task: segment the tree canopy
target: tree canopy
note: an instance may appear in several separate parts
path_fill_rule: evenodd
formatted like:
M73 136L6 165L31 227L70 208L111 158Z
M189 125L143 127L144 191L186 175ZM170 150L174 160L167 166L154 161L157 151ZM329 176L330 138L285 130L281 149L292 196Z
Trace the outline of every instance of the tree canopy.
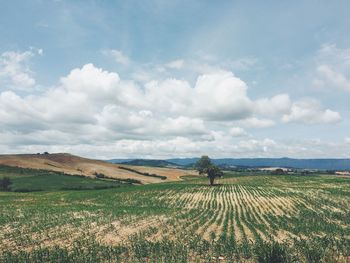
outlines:
M210 185L214 185L214 181L216 177L222 177L223 175L223 173L219 167L212 163L212 162L208 156L204 155L197 161L196 166L197 171L202 175L202 174L206 174L209 179Z

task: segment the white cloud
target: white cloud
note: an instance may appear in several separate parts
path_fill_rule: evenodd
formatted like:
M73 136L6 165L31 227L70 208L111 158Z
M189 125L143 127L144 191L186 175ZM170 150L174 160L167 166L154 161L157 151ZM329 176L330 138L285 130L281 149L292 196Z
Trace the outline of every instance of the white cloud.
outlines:
M331 88L333 87L347 91L350 91L350 80L345 77L343 73L339 72L336 71L329 66L327 65L321 65L317 67L317 71L319 75L319 78L314 79L314 84L320 87Z
M194 102L194 109L197 114L205 119L214 120L236 120L243 119L251 115L253 108L253 103L247 95L247 87L244 82L229 72L218 72L218 73L202 75L198 78L194 88L195 93L193 98Z
M348 48L338 48L336 44L332 43L325 43L327 44L323 44L319 50L318 54L320 59L327 59L331 61L333 63L340 63L338 62L344 63L350 65L350 49Z
M0 118L1 122L0 127L1 130L10 131L30 131L43 129L46 126L43 117L43 113L39 110L35 109L31 102L22 98L11 91L6 91L1 93L0 94Z
M348 138L345 138L345 143L350 144L350 137L346 137Z
M251 153L254 152L262 154L260 153L264 152L263 153L269 152L272 149L277 146L277 144L274 140L267 138L262 140L257 140L253 139L241 141L238 145L238 149L243 152L247 152Z
M255 103L255 111L259 114L266 116L272 117L277 116L281 114L287 113L290 110L292 103L290 99L288 94L280 94L278 95L271 97L273 98L268 98L258 99Z
M187 81L172 79L167 79L163 81L153 81L146 84L144 91L139 94L143 98L141 103L143 107L148 107L154 111L163 112L173 115L185 115L197 118L208 120L222 121L244 119L252 113L253 109L253 104L247 94L247 87L244 82L229 72L218 72L210 74L206 74L199 76L193 88L190 85Z
M194 85L184 80L169 78L151 81L143 86L134 81L121 79L117 73L106 71L89 63L79 68L73 69L54 86L43 92L30 95L25 95L11 91L0 92L0 151L5 152L33 152L47 150L52 152L63 151L86 155L85 151L112 157L117 153L123 156L195 156L205 153L215 154L216 156L253 155L270 156L279 152L280 144L270 139L258 139L253 136L254 129L270 127L275 125L275 120L283 114L286 122L297 121L305 123L334 122L338 114L328 110L323 110L321 106L315 103L308 106L298 103L292 103L288 94L280 94L273 97L254 100L249 97L247 84L230 72L216 71L200 75ZM249 128L252 135L247 133L243 128ZM298 113L306 109L307 114ZM300 150L292 149L291 152Z
M320 104L320 103L314 100L305 100L303 101L294 102L291 108L291 112L282 116L282 121L286 123L291 122L307 124L338 123L341 119L340 113L327 109L323 109Z
M0 59L0 79L6 82L11 88L20 89L26 89L31 87L35 85L35 80L33 77L33 72L30 70L28 65L29 61L34 55L31 51L20 52L8 51L10 52L5 52L1 54Z
M260 119L255 117L251 117L240 121L238 122L243 126L249 128L266 128L271 127L275 125L275 123L273 120L269 119Z
M117 89L120 79L118 74L113 72L112 73L105 71L100 68L96 68L93 64L87 64L80 68L73 69L68 76L64 77L60 80L63 89L69 92L75 92L83 94L95 99L104 97L106 99L117 96Z
M82 142L69 134L55 131L46 131L42 133L14 134L0 133L0 151L3 153L32 153L45 151L54 152L68 152L79 155L103 159L106 158L126 158L130 157L137 158L153 158L188 157L199 156L203 154L208 154L212 157L276 157L287 156L297 158L321 158L330 157L349 158L348 144L340 143L334 143L317 140L295 139L291 141L277 141L269 138L261 139L242 139L238 143L227 140L227 137L216 136L214 140L207 140L197 141L190 138L179 136L172 138L158 138L149 140L121 139L113 141L109 140L103 143L99 143L95 144L90 141ZM59 144L54 142L63 142Z
M243 128L237 127L233 127L229 130L229 134L234 137L243 137L248 136L248 134Z
M313 80L313 84L315 87L324 89L329 91L330 90L337 89L346 91L350 91L350 49L343 49L339 48L334 44L324 44L320 49L317 56L316 61L317 67L316 65L315 76Z
M248 70L255 66L258 62L257 58L249 57L243 57L245 58L241 58L226 62L225 63L226 65L235 70Z
M124 66L128 66L132 63L131 62L130 58L121 51L119 50L112 50L114 49L110 50L103 51L104 54L110 56L118 63Z
M162 134L169 135L180 135L184 136L189 135L199 135L204 134L208 132L205 127L203 120L199 119L194 119L183 116L181 116L177 118L168 118L163 122L161 123L160 127L160 131Z
M110 129L120 133L120 132L137 133L137 129L144 127L146 127L149 120L147 120L147 116L152 116L151 114L147 115L144 111L132 111L120 106L114 105L107 105L103 107L102 112L96 115L98 122L98 126L106 127Z
M163 81L153 81L146 84L143 92L141 92L141 97L142 101L139 103L144 107L148 107L148 108L158 112L173 116L184 115L190 115L192 108L192 102L195 98L194 97L194 91L188 82L182 80L172 79L167 79Z
M184 65L184 60L178 59L179 60L175 60L168 63L164 65L165 67L173 69L181 69Z

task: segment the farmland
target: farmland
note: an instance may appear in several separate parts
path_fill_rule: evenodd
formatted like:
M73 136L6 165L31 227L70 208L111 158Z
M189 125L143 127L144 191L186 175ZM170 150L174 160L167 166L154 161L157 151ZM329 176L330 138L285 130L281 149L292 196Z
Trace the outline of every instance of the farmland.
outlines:
M166 181L178 181L183 176L196 174L196 172L189 170L139 166L125 165L118 165L98 160L90 159L77 156L65 153L60 153L50 154L28 154L6 155L0 155L0 165L33 169L50 171L64 173L67 175L79 175L94 178L98 174L103 175L111 179L136 180L143 184L154 183L158 183Z
M350 179L327 176L270 176L245 173L235 174L231 173L216 181L218 185L209 187L205 178L189 178L184 181L123 187L100 190L62 191L55 190L26 193L0 192L0 261L9 262L182 262L268 262L272 259L279 260L274 262L348 262L350 258Z

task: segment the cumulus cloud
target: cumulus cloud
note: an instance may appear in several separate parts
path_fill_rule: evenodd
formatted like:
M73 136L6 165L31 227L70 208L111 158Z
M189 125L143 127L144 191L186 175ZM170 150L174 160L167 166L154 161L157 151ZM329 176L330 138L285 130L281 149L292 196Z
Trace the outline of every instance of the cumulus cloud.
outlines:
M250 117L250 118L245 119L238 122L243 126L249 128L266 128L271 127L275 125L275 121L274 121L270 119L262 119L254 117Z
M166 64L165 63L165 67L167 67L173 69L181 69L184 65L184 60L180 59L176 60L170 62Z
M98 125L104 127L108 128L117 132L137 133L137 129L144 128L149 124L149 120L147 120L147 117L153 117L150 111L148 115L145 111L132 111L120 106L114 105L107 105L103 107L102 112L101 112L95 116L98 120Z
M243 128L239 127L233 127L229 130L229 134L234 137L243 137L248 136L248 134Z
M259 114L272 117L277 116L281 114L287 113L290 109L292 104L291 100L288 94L281 94L268 98L258 99L255 103L255 111Z
M198 135L205 134L208 132L205 127L204 122L203 120L199 119L193 119L188 117L182 116L181 116L177 118L167 118L160 126L160 132L164 134L171 135L180 135L184 136L189 135Z
M314 80L314 84L320 87L333 87L347 91L350 91L350 80L345 77L343 73L335 71L335 70L328 65L321 65L317 67L317 72L319 76L320 77Z
M267 156L277 152L279 148L278 143L271 139L256 139L252 134L253 129L272 127L283 114L283 121L288 122L296 121L308 124L337 122L340 118L339 114L329 110L325 110L318 104L293 103L287 94L279 94L270 98L252 99L248 93L248 87L245 82L228 71L216 70L200 75L195 83L191 85L188 81L174 78L156 79L142 85L135 81L122 79L116 72L106 71L90 63L78 68L73 69L54 86L40 93L27 94L8 90L0 93L0 150L4 152L40 152L44 149L52 152L63 151L86 155L84 152L98 152L99 156L113 157L117 153L123 156L180 156L189 156L212 153L218 156L230 156L244 154Z
M0 127L1 130L10 131L16 131L25 132L36 130L45 129L46 125L43 118L43 113L39 110L35 108L30 100L23 99L12 91L6 91L1 93L0 94L0 118L1 122Z
M216 72L211 74L206 74L199 76L193 88L190 85L187 81L174 79L167 79L163 81L152 81L146 84L144 89L139 95L144 99L140 103L145 107L175 115L189 115L196 118L201 118L207 120L223 121L230 120L236 120L245 118L253 113L253 104L247 94L247 87L244 82L229 72Z
M198 115L206 119L213 120L236 120L243 119L252 114L253 104L251 100L247 95L247 85L240 79L236 77L230 72L218 72L218 73L203 75L198 78L194 88L194 107Z
M315 77L313 81L314 86L327 90L340 89L338 90L350 91L350 49L343 49L339 48L334 44L325 44L321 46L316 59L317 66L315 72Z
M341 121L341 117L339 113L328 109L323 109L318 101L312 100L303 100L305 101L300 101L293 103L290 113L282 116L282 121L286 123L291 122L309 124L335 123Z
M112 49L110 50L104 50L103 52L106 56L110 56L112 58L118 63L124 66L128 66L132 63L131 62L130 58L121 51L119 50Z
M96 67L92 64L87 64L80 68L73 69L66 77L61 78L60 82L62 84L61 88L68 92L76 93L80 93L92 98L96 99L96 101L105 100L111 99L116 96L117 89L120 79L118 74L113 72L108 72Z
M29 68L28 64L30 59L35 55L32 51L19 52L9 51L1 54L0 59L0 80L8 84L11 88L20 89L26 89L31 87L35 85L35 80L33 77L33 72Z

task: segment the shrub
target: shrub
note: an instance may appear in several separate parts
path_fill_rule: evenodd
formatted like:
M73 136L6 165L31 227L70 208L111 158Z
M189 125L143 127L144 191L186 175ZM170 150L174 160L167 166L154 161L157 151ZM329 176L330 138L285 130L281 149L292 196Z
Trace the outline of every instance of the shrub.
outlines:
M2 177L4 178L0 179L0 190L5 191L9 191L11 190L10 188L10 184L11 186L12 182L9 177Z
M95 172L94 174L96 178L106 178L106 177L103 173L99 173Z
M134 184L134 183L137 184L142 184L142 182L140 180L128 178L126 179L120 179L120 181L123 181L127 183Z
M25 188L19 188L12 190L15 192L27 193L31 192L35 192L44 191L43 189L35 188L31 189Z
M162 180L166 180L168 178L165 176L163 176L155 174L151 174L147 172L141 172L139 171L128 167L118 166L119 169L121 169L136 173L144 176L159 178Z
M268 243L266 242L262 242L264 243L257 244L255 248L255 255L257 262L262 263L277 263L292 262L292 260L288 252L286 247L282 245L277 242Z

